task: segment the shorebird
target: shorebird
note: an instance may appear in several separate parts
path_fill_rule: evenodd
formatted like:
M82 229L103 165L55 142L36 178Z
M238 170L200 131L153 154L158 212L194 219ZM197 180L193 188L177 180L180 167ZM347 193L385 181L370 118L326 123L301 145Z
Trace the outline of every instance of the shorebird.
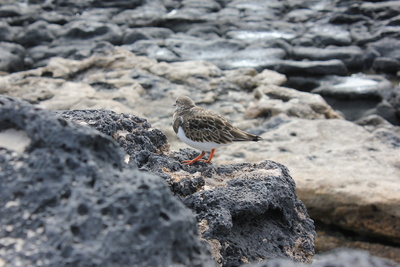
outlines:
M192 99L186 96L182 96L177 98L175 106L176 108L173 117L173 129L181 141L192 147L201 151L201 154L194 159L182 161L185 165L189 165L199 161L210 163L217 148L221 146L232 144L233 142L246 141L257 141L262 140L260 136L254 135L243 131L234 126L225 118L217 113L195 105ZM205 160L201 158L210 150L209 158Z

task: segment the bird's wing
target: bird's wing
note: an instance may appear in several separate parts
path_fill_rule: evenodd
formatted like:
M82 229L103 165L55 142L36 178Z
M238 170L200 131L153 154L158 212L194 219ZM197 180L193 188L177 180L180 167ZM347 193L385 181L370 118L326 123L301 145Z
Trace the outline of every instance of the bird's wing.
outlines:
M185 118L185 122L181 125L187 137L194 141L203 142L212 142L220 144L227 144L233 142L234 136L231 132L234 128L226 119L219 115L215 113L205 110L202 112L198 112L197 111L195 115L191 114Z

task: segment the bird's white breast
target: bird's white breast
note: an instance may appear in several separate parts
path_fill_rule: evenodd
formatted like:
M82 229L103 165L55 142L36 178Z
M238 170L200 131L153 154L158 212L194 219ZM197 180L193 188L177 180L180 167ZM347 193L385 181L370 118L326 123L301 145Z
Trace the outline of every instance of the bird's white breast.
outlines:
M187 137L183 130L181 126L179 126L178 130L177 135L181 141L192 147L202 151L210 151L215 148L217 148L226 144L220 144L213 142L201 142L193 141Z

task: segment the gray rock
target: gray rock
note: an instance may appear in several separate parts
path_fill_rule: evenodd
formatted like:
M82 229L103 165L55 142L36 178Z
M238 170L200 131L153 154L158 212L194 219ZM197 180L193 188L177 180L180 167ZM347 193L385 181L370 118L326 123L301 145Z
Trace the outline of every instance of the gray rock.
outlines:
M151 1L147 4L133 9L128 9L121 12L116 15L112 18L111 22L120 25L124 25L132 28L135 27L150 27L160 25L164 22L165 16L167 13L167 9L157 1Z
M145 27L141 28L129 29L125 31L122 42L124 44L128 44L133 43L139 40L158 39L165 39L172 35L174 33L169 29L157 27Z
M21 45L10 43L4 42L0 42L0 53L1 57L0 62L0 71L9 72L14 72L23 70L25 66L25 50Z
M166 183L157 176L140 172L123 164L124 152L111 138L93 129L58 118L48 111L41 110L17 99L0 96L0 140L2 145L5 137L15 141L17 136L27 141L24 148L17 149L9 145L0 149L1 186L0 191L0 221L3 226L0 230L0 255L2 266L70 266L215 266L204 246L198 239L195 220L191 212L173 197ZM134 118L128 116L122 124L135 124ZM10 136L10 132L17 133Z
M212 62L222 69L252 68L254 68L259 71L261 71L264 69L273 69L276 65L280 63L283 58L285 58L286 54L285 50L278 48L247 47L249 48L232 53L226 57L222 59L210 59L211 63Z
M343 47L330 46L330 47L321 48L311 47L294 47L291 51L294 59L299 60L308 59L314 61L320 61L338 59L344 62L347 68L354 69L362 69L364 65L363 51L357 46Z
M321 24L317 24L311 27L311 29L302 37L308 38L312 40L315 46L320 46L324 47L329 45L346 46L351 45L351 36L349 31L345 27L340 25Z
M315 267L378 267L396 267L400 266L400 265L393 261L388 260L383 258L372 256L368 252L359 250L343 249L339 249L325 254L318 255L313 263L306 266ZM262 263L246 265L242 267L303 267L307 265L295 263L288 260L282 259L274 259Z
M385 57L400 60L400 40L392 38L384 38L380 40L369 44L368 46L373 49L374 49L378 52L381 57Z
M93 21L83 20L75 20L63 26L62 32L60 34L60 38L59 42L81 41L90 42L102 41L106 41L111 43L115 45L120 44L122 40L122 32L118 26L114 24L109 23L105 23Z
M64 42L60 44L42 45L37 46L27 49L27 56L32 59L33 62L35 62L34 67L40 67L46 65L52 57L60 57L72 59L79 60L86 58L96 53L109 51L115 48L110 43L106 42L96 42L78 41L73 42Z
M320 86L311 91L320 94L324 96L329 96L341 99L356 99L365 98L376 99L381 100L388 92L392 90L392 85L390 81L378 75L373 75L355 74L349 77L331 76L327 76L319 80Z
M197 151L187 149L174 153L172 159L162 152L169 152L165 137L160 131L151 128L145 120L130 115L118 114L107 111L65 111L57 113L59 116L82 123L87 123L91 126L113 137L125 150L129 157L130 165L137 166L141 170L157 174L165 179L169 184L173 193L181 199L197 216L201 238L208 242L212 248L213 259L224 266L237 266L248 261L255 261L268 258L287 257L300 262L310 262L314 254L313 243L315 236L313 223L309 218L304 206L296 197L294 183L285 167L270 161L266 161L259 164L247 164L220 166L215 166L201 163L191 166L182 165L180 161L196 156Z
M44 21L38 21L26 27L16 36L15 41L20 44L26 47L29 47L52 42L56 38L56 34L57 30L60 31L61 26L55 27Z
M345 65L342 61L335 59L331 60L323 61L300 61L286 60L282 60L275 66L273 68L275 71L289 75L293 74L297 75L301 74L314 75L345 75L348 73L347 69Z
M183 202L197 213L197 219L199 223L201 237L209 242L212 248L214 259L223 266L239 266L240 264L273 258L289 258L295 261L304 262L310 262L314 253L313 242L315 235L313 221L308 218L304 205L296 198L295 185L287 169L283 166L271 161L265 161L258 164L242 164L213 167L193 167L203 176L207 176L205 188L211 188L208 190L200 191L184 198ZM196 176L192 167L191 173ZM188 176L182 173L183 177Z
M398 59L386 57L379 57L374 60L372 67L375 71L380 72L396 74L399 70L400 72L400 60Z
M0 41L4 41L9 42L13 40L14 38L15 32L11 26L6 22L2 21L0 21Z

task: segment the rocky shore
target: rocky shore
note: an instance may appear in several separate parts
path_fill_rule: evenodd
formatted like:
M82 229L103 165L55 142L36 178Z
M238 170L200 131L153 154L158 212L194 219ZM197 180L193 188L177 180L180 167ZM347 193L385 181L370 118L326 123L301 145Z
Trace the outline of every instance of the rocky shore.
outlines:
M298 266L299 262L320 266L356 266L351 262L358 261L363 266L398 266L400 252L400 89L398 83L400 68L399 1L366 2L344 1L62 1L0 1L0 208L0 266L242 266ZM220 112L240 128L263 137L263 143L233 145L217 151L214 164L183 165L179 162L198 153L178 141L171 127L174 100L179 95L189 95L200 105ZM338 247L343 250L319 255Z

